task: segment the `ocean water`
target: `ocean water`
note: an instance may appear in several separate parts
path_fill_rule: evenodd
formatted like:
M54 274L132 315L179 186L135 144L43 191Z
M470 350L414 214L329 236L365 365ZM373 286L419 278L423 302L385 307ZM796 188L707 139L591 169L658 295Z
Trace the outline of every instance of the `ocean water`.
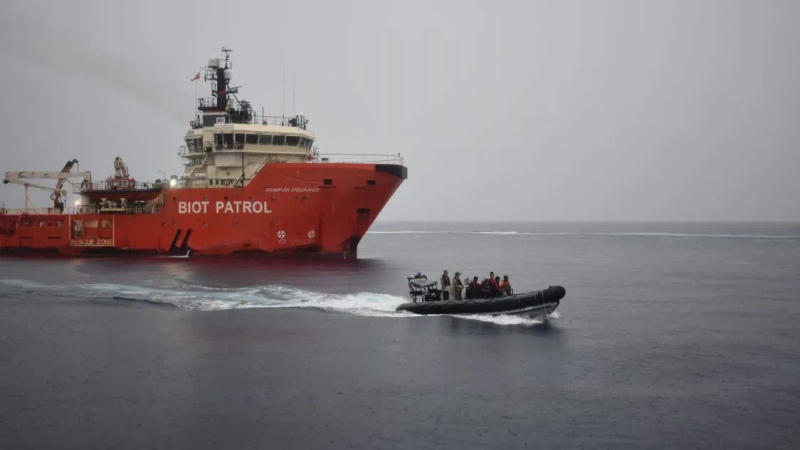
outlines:
M654 224L378 223L362 241L357 262L243 258L173 260L156 258L0 258L0 404L0 442L3 448L174 447L210 448L275 447L335 448L595 447L798 447L800 439L800 224ZM420 271L437 278L443 269L468 275L508 274L517 292L561 284L568 292L555 314L545 320L503 316L418 316L394 311L407 297L405 277Z

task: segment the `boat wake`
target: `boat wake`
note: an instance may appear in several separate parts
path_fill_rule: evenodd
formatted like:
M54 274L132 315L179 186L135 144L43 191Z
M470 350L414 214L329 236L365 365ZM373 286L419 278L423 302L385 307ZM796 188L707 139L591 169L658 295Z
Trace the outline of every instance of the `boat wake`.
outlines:
M272 285L235 288L213 287L174 281L164 286L148 286L147 281L140 285L105 283L64 285L50 285L27 280L13 280L0 280L0 296L28 296L66 298L111 302L139 302L143 304L187 310L213 311L254 308L304 308L372 317L420 318L425 317L406 312L395 312L396 307L408 300L403 297L382 293L365 292L349 294L337 294L316 292L278 285ZM541 325L542 320L503 315L457 315L453 317L505 325Z
M522 326L534 326L544 324L546 319L542 318L533 318L510 315L499 315L478 314L474 315L455 315L452 317L468 320L491 323L499 325Z

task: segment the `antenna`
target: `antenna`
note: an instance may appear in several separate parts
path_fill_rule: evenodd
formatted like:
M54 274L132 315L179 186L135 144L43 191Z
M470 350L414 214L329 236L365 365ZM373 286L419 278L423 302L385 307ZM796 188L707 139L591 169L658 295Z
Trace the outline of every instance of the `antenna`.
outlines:
M282 116L286 117L285 116L285 65L283 68L282 89Z
M293 86L292 111L292 115L295 116L296 114L296 72L293 72Z
M228 65L230 58L230 53L234 50L224 46L221 48L221 52L225 54L225 56L226 68L230 68Z

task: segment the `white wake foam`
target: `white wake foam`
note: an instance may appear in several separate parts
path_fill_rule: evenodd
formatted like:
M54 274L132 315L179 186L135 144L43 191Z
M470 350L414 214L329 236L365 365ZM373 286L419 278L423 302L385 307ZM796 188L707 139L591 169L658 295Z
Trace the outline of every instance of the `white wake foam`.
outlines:
M467 315L455 315L453 316L463 319L492 323L500 325L531 326L540 325L551 319L556 319L560 318L560 314L557 312L553 312L545 317L541 316L533 318L524 316L506 315L491 315L487 314Z
M347 294L322 293L277 285L272 285L236 288L225 288L175 282L168 286L158 286L136 285L109 283L100 283L66 286L44 284L29 280L9 279L0 281L0 293L39 293L54 297L85 298L107 301L139 301L143 303L171 306L187 310L212 311L253 308L308 308L373 317L419 318L425 317L406 312L396 312L397 306L408 301L405 297L382 293L366 292ZM454 315L459 318L503 325L518 325L529 326L541 324L543 320L507 315Z
M44 284L29 280L19 279L6 279L4 280L0 280L0 284L1 284L10 288L27 289L47 288L49 286Z
M344 312L366 316L394 316L396 307L405 300L401 297L388 294L366 292L350 294L333 294L308 291L289 287L273 285L241 288L219 288L193 285L190 289L158 288L111 284L93 284L86 286L90 292L104 297L122 297L126 299L165 303L184 309L209 311L218 310L254 308L312 308L330 311Z
M461 319L492 323L499 325L532 326L544 324L545 318L531 318L522 316L506 315L492 315L477 314L473 315L453 315Z

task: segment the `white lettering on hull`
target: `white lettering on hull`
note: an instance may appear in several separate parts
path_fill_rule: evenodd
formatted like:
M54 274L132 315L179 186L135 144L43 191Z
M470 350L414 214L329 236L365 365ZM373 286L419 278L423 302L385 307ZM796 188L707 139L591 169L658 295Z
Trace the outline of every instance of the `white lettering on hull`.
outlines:
M191 202L181 201L178 204L178 214L184 214L192 213L194 214L205 213L207 212L209 201L195 201Z
M273 212L268 209L267 201L238 201L216 201L213 212L216 214L269 214ZM209 201L178 201L178 214L209 214Z
M267 187L264 192L271 193L319 193L319 187Z

